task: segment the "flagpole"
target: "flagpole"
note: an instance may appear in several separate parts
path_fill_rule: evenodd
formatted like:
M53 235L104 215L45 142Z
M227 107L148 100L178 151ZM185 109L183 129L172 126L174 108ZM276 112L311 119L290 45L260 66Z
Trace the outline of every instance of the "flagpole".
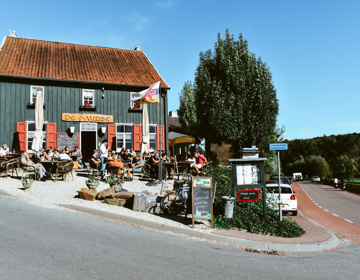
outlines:
M161 111L162 113L161 106L161 81L160 79L159 88L159 102L160 108L159 112L160 118L159 116L160 130L159 135L160 139L159 140L160 148L160 152L159 169L159 182L162 183L162 160L161 156L162 140L162 136L161 129L162 131L161 122ZM161 193L160 194L161 196Z

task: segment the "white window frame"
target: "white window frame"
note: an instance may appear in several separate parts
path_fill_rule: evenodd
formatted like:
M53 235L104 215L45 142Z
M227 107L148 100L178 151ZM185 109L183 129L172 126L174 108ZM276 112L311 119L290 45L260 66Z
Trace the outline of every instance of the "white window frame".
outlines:
M85 102L89 102L89 104L91 104L91 108L94 108L95 106L95 90L89 89L83 89L82 92L82 106L85 106ZM92 105L90 102L85 100L86 96L92 96Z
M157 150L157 125L155 124L149 124L149 148L155 148L153 149ZM150 133L150 127L154 127L155 128L155 132L154 133Z
M130 110L136 110L141 111L142 109L143 104L137 104L134 102L129 102L130 104ZM134 97L132 96L136 93L130 92L130 93L130 100ZM136 105L139 105L139 107L136 107Z
M122 148L126 148L126 140L130 140L126 138L126 135L129 135L131 140L131 145L127 148L130 149L133 145L133 141L134 141L133 137L133 133L134 127L132 123L116 123L116 152L120 152ZM118 126L131 126L131 132L118 132ZM118 146L118 141L121 137L122 146Z
M43 105L45 100L45 96L44 87L42 86L30 86L30 104L35 104L34 101L33 90L37 90L36 95L38 91L42 91L43 93ZM36 96L35 99L36 101Z
M28 152L32 152L31 147L29 147L29 139L32 139L33 142L33 137L29 138L29 124L34 124L35 126L35 121L27 121L27 127L26 144L26 149ZM47 131L47 121L44 121L44 124L46 124L46 128L44 132L43 130L43 145L44 149L46 149L46 145L47 141L46 137ZM32 131L31 132L30 134L33 136L35 131L36 130Z

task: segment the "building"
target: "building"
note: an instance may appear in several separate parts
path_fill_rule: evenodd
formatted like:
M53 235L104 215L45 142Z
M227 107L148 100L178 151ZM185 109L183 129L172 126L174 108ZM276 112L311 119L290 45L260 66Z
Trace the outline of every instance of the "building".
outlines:
M142 105L137 105L129 102L131 92L138 92L147 88L156 82L161 81L160 88L160 103L148 104L148 108L150 127L150 146L159 150L161 141L163 150L168 150L167 125L167 95L170 88L151 63L140 47L129 50L18 38L14 33L10 36L5 37L0 47L0 144L7 143L11 149L30 150L35 129L35 108L37 92L42 91L44 96L44 122L43 131L45 148L52 146L61 149L68 145L71 151L78 144L86 160L91 155L93 149L98 148L100 143L103 139L108 138L110 147L114 150L120 151L121 147L133 148L139 153L141 145L141 131Z

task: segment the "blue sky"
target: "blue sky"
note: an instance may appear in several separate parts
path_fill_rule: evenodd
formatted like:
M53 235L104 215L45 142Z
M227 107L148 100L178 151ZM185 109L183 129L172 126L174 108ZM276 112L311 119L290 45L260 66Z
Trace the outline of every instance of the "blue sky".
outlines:
M223 38L227 27L236 38L241 32L248 42L250 50L263 60L270 67L280 106L278 126L285 126L284 137L289 140L310 138L326 135L360 132L360 120L358 110L360 99L359 89L360 73L360 1L304 0L300 1L278 0L269 1L213 0L187 0L89 1L19 1L15 0L2 2L0 13L0 37L8 36L10 30L16 30L18 37L126 49L133 49L137 46L141 46L144 52L171 88L169 92L169 110L176 110L179 106L179 95L186 81L194 81L194 75L199 62L199 52L213 49L219 32Z

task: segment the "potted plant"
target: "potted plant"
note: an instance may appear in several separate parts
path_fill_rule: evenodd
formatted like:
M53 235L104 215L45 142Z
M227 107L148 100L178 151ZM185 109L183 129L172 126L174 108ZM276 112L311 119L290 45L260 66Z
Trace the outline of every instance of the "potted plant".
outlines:
M99 186L100 182L99 181L94 174L90 174L88 178L85 182L88 188L91 189L95 189Z
M26 174L22 179L22 184L24 188L24 189L28 189L32 186L34 179L34 174Z
M109 184L111 188L114 188L115 192L119 192L122 188L120 178L116 177L115 179L113 176L111 176L107 178L105 182Z

